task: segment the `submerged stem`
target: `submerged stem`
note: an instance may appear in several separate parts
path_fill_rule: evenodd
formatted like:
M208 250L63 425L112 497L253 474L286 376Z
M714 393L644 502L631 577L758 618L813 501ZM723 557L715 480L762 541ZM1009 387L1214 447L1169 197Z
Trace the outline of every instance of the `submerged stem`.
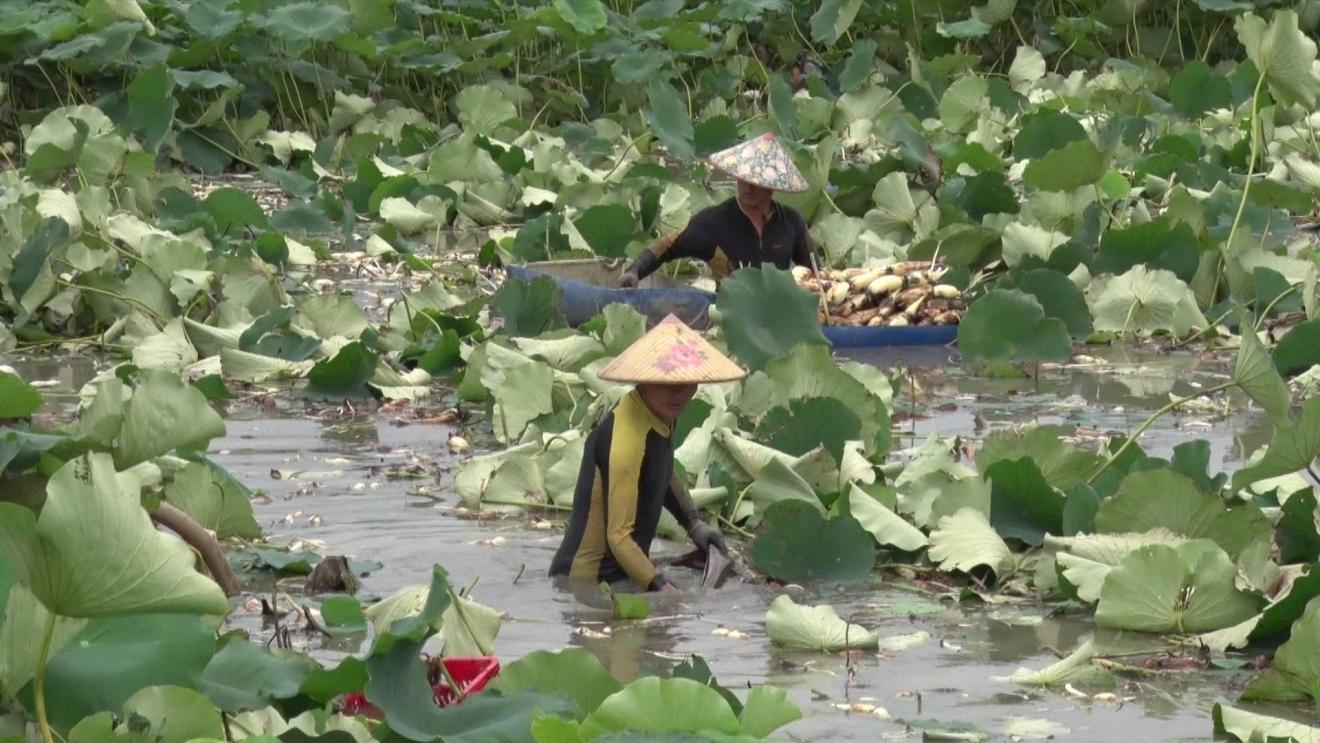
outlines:
M1234 380L1230 381L1205 389L1191 395L1173 400L1153 412L1124 442L1087 480L1088 484L1093 482L1112 464L1119 459L1134 442L1157 420L1165 414L1190 401L1232 388L1238 383Z
M34 676L34 686L36 713L39 727L45 743L53 743L53 736L47 717L44 693L44 680L46 667L57 618L56 613L50 612L43 632L43 636Z

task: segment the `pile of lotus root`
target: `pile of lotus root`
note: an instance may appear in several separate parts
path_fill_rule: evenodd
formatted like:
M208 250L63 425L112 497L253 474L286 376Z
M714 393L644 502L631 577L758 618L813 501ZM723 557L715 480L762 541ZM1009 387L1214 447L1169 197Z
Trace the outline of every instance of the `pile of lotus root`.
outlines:
M967 305L958 287L937 283L947 270L944 266L924 261L906 261L871 269L852 268L814 273L811 269L799 266L792 269L793 276L799 286L822 297L818 309L818 321L824 324L845 326L890 327L944 325L957 325Z

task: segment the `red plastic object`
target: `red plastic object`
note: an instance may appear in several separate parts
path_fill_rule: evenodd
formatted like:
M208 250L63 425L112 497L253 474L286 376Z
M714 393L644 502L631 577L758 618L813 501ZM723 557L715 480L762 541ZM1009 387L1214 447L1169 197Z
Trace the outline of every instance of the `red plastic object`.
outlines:
M459 686L464 697L482 691L489 682L499 674L500 666L496 657L469 657L465 658L452 658L443 660L444 667ZM432 684L433 698L437 706L441 707L462 702L439 671L436 658L426 658L428 677ZM366 699L363 693L346 694L340 706L342 713L349 715L362 715L379 720L384 718L384 714Z

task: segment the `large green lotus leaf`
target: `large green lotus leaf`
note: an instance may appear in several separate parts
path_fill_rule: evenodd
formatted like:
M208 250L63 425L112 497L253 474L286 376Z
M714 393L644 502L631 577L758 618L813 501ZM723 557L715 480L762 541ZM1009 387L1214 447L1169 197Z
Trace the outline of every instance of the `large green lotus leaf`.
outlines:
M500 612L465 597L458 597L457 601L451 604L441 616L440 634L444 640L442 657L469 657L494 655L494 642L501 628Z
M985 438L975 456L976 466L984 473L998 461L1028 457L1034 462L1051 486L1066 491L1084 482L1102 464L1102 459L1094 453L1083 451L1061 439L1059 434L1049 428L1034 426L1023 430L1006 429L994 432Z
M1271 527L1269 519L1254 504L1242 504L1229 508L1221 498L1199 491L1192 480L1167 468L1130 473L1121 482L1116 495L1103 501L1096 515L1095 526L1097 532L1113 534L1140 532L1161 528L1192 539L1204 538L1214 541L1232 557L1238 556L1253 543L1269 540Z
M752 546L752 562L759 569L783 582L798 582L812 580L847 582L864 580L870 573L875 561L875 545L872 536L852 517L823 518L818 510L798 500L789 500L771 505L765 513L761 529Z
M1218 546L1207 540L1193 540L1177 547L1161 545L1147 545L1131 552L1105 579L1096 613L1096 623L1103 627L1150 632L1205 632L1228 627L1255 615L1258 601L1252 594L1238 590L1235 584L1236 566Z
M553 370L543 362L529 361L506 370L502 383L491 387L495 400L495 411L499 420L494 422L496 435L507 445L515 444L531 421L542 415L553 412L552 388L554 383Z
M3 612L0 616L0 698L6 699L13 698L34 676L41 644L33 638L41 638L51 614L32 593L20 583L9 586ZM87 620L57 616L50 647L50 656L56 656L87 624ZM55 703L48 695L48 702Z
M304 680L317 664L305 655L276 653L253 644L240 637L232 639L212 658L201 673L199 689L219 708L229 712L261 709L280 699L287 699L299 693Z
M145 369L140 374L132 397L127 404L118 438L115 463L126 468L176 449L183 450L204 450L212 439L224 435L226 429L223 420L210 406L202 393L172 373Z
M1320 513L1313 490L1307 489L1291 495L1283 505L1280 516L1275 528L1275 541L1278 545L1280 562L1285 564L1298 563L1309 563L1320 559L1320 533L1317 526L1317 517Z
M995 289L972 303L958 328L958 347L963 356L973 361L1064 361L1070 357L1072 345L1064 322L1056 318L1047 318L1039 302L1032 296L1020 291Z
M1307 607L1320 593L1320 570L1314 562L1304 567L1305 573L1293 566L1289 566L1286 570L1284 580L1291 580L1291 585L1287 586L1286 593L1281 591L1270 605L1263 610L1251 628L1250 639L1266 641L1285 637L1295 621L1302 617Z
M795 104L793 91L782 74L776 74L770 78L767 87L769 95L769 110L777 127L780 136L787 140L797 140L797 108Z
M455 99L459 120L465 129L471 132L487 135L504 123L516 117L518 112L514 104L497 88L486 85L476 85L467 87L460 91Z
M636 219L631 209L621 204L599 204L584 210L573 224L596 255L615 258L624 256L626 247L637 230Z
M601 0L554 0L553 7L560 17L579 33L585 35L594 34L604 29L607 23L605 8Z
M1052 150L1041 158L1031 161L1023 172L1023 180L1028 186L1045 191L1070 192L1082 187L1094 184L1104 176L1107 168L1107 159L1089 139L1081 139Z
M755 475L755 479L747 489L747 499L753 507L753 512L749 518L748 528L755 527L772 506L782 501L799 502L823 514L824 509L813 488L783 460L776 458L766 462Z
M1241 390L1265 410L1276 428L1286 428L1292 426L1291 405L1291 394L1275 366L1269 352L1251 329L1250 324L1244 322L1240 348L1235 358L1233 373L1233 380Z
M117 475L109 454L85 454L61 467L48 483L46 503L38 520L28 509L0 502L0 548L23 577L25 583L50 611L68 617L106 617L133 614L178 612L223 615L230 609L223 593L213 581L194 570L192 552L182 541L155 529L140 502L139 486L133 477Z
M813 343L798 345L787 354L767 361L762 372L753 373L743 384L736 407L748 415L759 417L777 407L786 406L796 399L833 398L843 403L861 419L863 440L870 456L881 456L888 450L890 427L886 394L892 396L892 388L876 392L875 387L888 387L888 381L871 366L864 372L855 361L839 365L834 359L827 346Z
M602 343L593 337L579 334L565 334L561 337L543 338L515 338L512 343L521 351L530 357L544 362L554 369L567 372L577 372L591 362L608 355Z
M370 678L366 691L367 698L385 713L386 723L393 732L410 740L427 741L440 738L449 743L476 743L493 740L519 741L528 739L533 717L537 711L567 717L575 715L574 704L562 695L546 695L523 691L507 695L481 694L465 700L463 704L440 708L435 705L425 666L420 657L423 641L396 639L385 649L374 653L367 661Z
M224 348L219 352L223 374L225 378L254 383L270 382L274 380L295 379L304 377L316 363L312 361L291 361L264 355L242 351L236 349Z
M741 734L762 740L779 728L802 718L801 710L788 698L785 690L767 685L763 685L752 688L739 715Z
M845 498L847 511L881 546L892 546L904 551L913 552L927 546L928 540L925 534L854 483Z
M275 38L289 42L300 43L306 41L330 41L349 32L352 27L353 17L350 11L338 5L324 7L315 2L298 2L279 5L264 20L264 27Z
M1013 157L1018 160L1037 160L1054 150L1087 138L1086 131L1075 117L1067 114L1045 110L1041 112L1025 117L1013 140Z
M1048 666L1037 671L1025 668L1019 668L1007 679L1015 683L1027 686L1049 687L1070 684L1091 684L1107 681L1112 682L1112 678L1108 672L1092 663L1097 653L1093 641L1088 639L1067 656Z
M946 516L950 516L965 508L971 508L989 516L991 509L992 489L990 483L977 475L950 481L944 473L932 473L909 485L901 502L904 511L911 514L914 522L925 527L930 527Z
M41 408L44 402L40 393L20 377L5 371L0 371L0 419L9 418L26 418Z
M768 445L794 456L802 456L822 445L838 461L842 460L845 442L860 438L861 423L857 415L844 402L832 397L792 399L787 406L776 407L766 414L757 427L757 438Z
M366 315L349 294L319 294L311 296L300 302L292 324L323 340L338 336L353 339L358 338L369 325Z
M338 400L349 398L364 398L372 395L368 384L375 374L378 364L378 356L361 341L354 341L341 347L332 358L318 360L307 372L308 385L306 389L307 394L325 399Z
M1062 493L1048 483L1030 456L1011 460L1006 459L995 463L984 471L984 478L991 483L992 491L990 522L1001 536L1015 538L1034 546L1040 546L1046 534L1061 534L1063 530L1063 518L1066 499Z
M140 368L161 370L182 375L186 369L198 361L198 354L188 337L181 318L173 318L161 332L144 339L133 347L132 352L133 363Z
M1172 224L1162 219L1118 229L1107 230L1102 238L1099 251L1091 268L1092 273L1097 275L1105 273L1120 275L1137 265L1170 270L1184 281L1191 281L1199 264L1199 249L1196 236L1191 227L1184 223Z
M249 494L244 486L229 473L211 461L190 462L177 472L165 488L164 499L186 513L204 527L215 532L219 539L234 537L254 539L262 534L254 518Z
M51 721L61 729L71 728L86 716L103 711L118 712L131 695L146 687L166 685L194 687L216 648L213 632L200 617L184 614L158 614L94 619L60 651L53 655L47 667L45 698Z
M1275 428L1274 435L1264 456L1256 463L1234 473L1232 481L1233 489L1240 489L1260 480L1290 474L1310 465L1320 454L1320 397L1312 396L1304 403L1301 416L1293 424L1283 428Z
M1054 569L1073 587L1077 598L1090 603L1098 602L1104 581L1111 569L1119 565L1126 555L1138 548L1150 544L1176 546L1189 540L1164 529L1153 529L1145 533L1109 534L1087 534L1070 537L1046 536L1045 543L1046 550L1054 552L1056 565Z
M205 696L191 689L175 686L154 686L140 690L125 702L122 713L122 719L132 719L135 715L145 721L149 727L141 734L158 743L186 743L197 739L214 740L224 740L226 736L220 711L213 707Z
M433 229L436 225L437 215L421 209L405 198L399 197L390 197L382 200L379 207L381 220L395 227L402 233L406 235L415 235L425 230Z
M1062 233L1050 231L1033 224L1014 221L1004 226L1001 239L1003 260L1011 267L1018 267L1032 257L1044 262L1048 262L1054 250L1068 241L1068 237Z
M578 720L582 720L599 707L604 700L623 688L593 654L580 648L569 648L556 652L540 650L533 652L502 668L500 674L487 688L505 695L523 691L533 691L546 694L558 694L568 696L576 706Z
M985 79L975 75L967 75L959 78L946 89L938 105L939 118L951 132L965 132L973 128L987 105L987 83Z
M1279 647L1274 656L1273 665L1251 681L1241 696L1245 700L1299 701L1315 697L1320 686L1320 599L1311 599L1302 617L1293 624L1289 639Z
M607 355L616 356L646 333L646 317L629 304L615 303L606 306L602 311L605 321L605 327L602 338Z
M1312 319L1292 327L1275 346L1273 353L1274 364L1279 373L1285 376L1292 376L1305 371L1320 363L1320 319Z
M1101 290L1088 292L1088 301L1091 306L1096 330L1123 333L1152 333L1163 331L1179 336L1208 324L1198 309L1190 289L1171 271L1160 269L1152 270L1139 264L1121 275L1106 282L1092 282Z
M1300 30L1297 12L1293 10L1277 10L1268 24L1254 13L1247 13L1235 19L1234 25L1239 39L1246 49L1247 55L1267 81L1275 99L1284 104L1299 104L1309 109L1314 108L1320 89L1320 82L1312 68L1317 52L1317 45L1308 35Z
M545 276L538 276L529 283L520 279L507 279L491 300L491 309L504 320L503 330L510 336L536 336L547 330L564 326L565 322L559 306L563 296L562 291L552 278Z
M1056 318L1063 321L1072 337L1081 339L1089 335L1092 329L1090 311L1082 291L1062 272L1046 268L1037 268L1025 272L1018 276L1012 287L1032 296L1039 302L1047 318Z
M879 638L877 633L844 621L830 605L807 606L797 605L788 595L780 595L772 602L766 614L766 631L771 643L791 648L833 652L846 649L872 649L877 646Z
M694 131L691 117L685 100L673 86L662 79L656 78L647 85L649 102L644 111L647 120L656 136L674 157L685 160L695 158Z
M1170 85L1169 97L1175 111L1188 119L1198 119L1206 113L1215 109L1231 107L1232 95L1229 81L1225 76L1216 72L1201 60L1191 60L1173 78Z
M832 45L843 36L853 22L862 5L861 0L824 0L810 19L810 27L813 40L828 45Z
M705 731L735 736L742 729L737 716L720 694L709 686L687 678L660 678L652 676L638 679L604 700L581 724L582 740L590 740L612 732L631 731L646 733L699 733Z
M735 272L722 283L716 304L721 317L721 330L731 353L753 371L764 369L770 360L789 353L804 344L828 344L816 320L817 299L815 295L799 287L789 272L781 270L770 264L744 268ZM766 307L775 307L775 313L764 312Z
M1214 734L1219 735L1230 735L1241 741L1276 740L1286 740L1295 743L1320 743L1320 727L1313 727L1290 720L1251 712L1216 702L1213 708Z
M1003 576L1013 568L1015 561L1011 550L990 524L985 514L973 508L963 508L952 515L939 520L930 535L929 557L944 570L968 572L977 566L988 566L998 576Z

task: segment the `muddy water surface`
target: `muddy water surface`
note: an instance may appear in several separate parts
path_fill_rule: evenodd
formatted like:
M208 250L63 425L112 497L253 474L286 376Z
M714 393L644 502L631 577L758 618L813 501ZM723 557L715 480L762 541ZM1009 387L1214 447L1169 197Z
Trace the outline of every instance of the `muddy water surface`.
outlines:
M383 566L363 578L363 598L383 596L402 586L427 582L431 564L441 562L459 587L476 582L473 597L507 614L496 649L506 663L536 649L585 646L622 680L669 668L692 653L704 655L722 683L735 689L767 682L787 689L806 717L783 730L784 736L801 740L867 740L920 737L901 721L926 720L974 724L997 739L1015 731L1079 740L1203 740L1210 737L1210 706L1231 698L1246 676L1240 671L1165 673L1120 680L1111 701L1084 699L1064 692L1027 690L998 679L1021 666L1039 668L1092 634L1104 652L1129 652L1162 646L1158 638L1097 631L1088 618L1052 618L1046 606L945 602L890 578L844 589L808 586L796 600L832 603L842 616L891 636L928 632L929 639L908 649L880 654L834 655L778 651L768 644L763 619L776 590L733 580L717 591L655 603L651 620L611 623L607 611L553 589L544 574L562 531L555 518L480 521L457 514L458 498L447 485L457 463L445 445L450 426L418 424L412 412L313 410L285 395L265 405L236 405L228 412L229 435L213 443L212 453L244 482L263 491L254 510L271 543L308 542L323 552L373 560ZM906 392L896 405L896 448L920 442L929 432L977 439L998 428L1035 423L1078 425L1081 439L1130 431L1168 399L1223 380L1224 369L1194 357L1114 352L1088 366L1043 370L1036 379L988 380L965 375L948 349L859 353L855 357L889 368L901 363ZM1163 419L1141 439L1148 452L1165 454L1180 441L1203 437L1211 441L1213 468L1232 467L1269 436L1267 423L1235 401L1226 412L1209 406ZM57 410L74 402L72 392L95 372L91 363L10 359L28 379L43 380ZM305 641L327 662L361 649L360 641L324 641L306 634ZM250 614L236 623L268 637L271 626ZM251 588L269 596L274 579L248 575ZM690 587L700 581L698 574L676 568L675 577ZM398 477L412 463L425 465L421 479ZM675 555L684 547L662 542L660 553ZM277 586L296 595L298 580ZM747 634L732 640L721 628ZM852 704L860 711L841 711L836 705Z

